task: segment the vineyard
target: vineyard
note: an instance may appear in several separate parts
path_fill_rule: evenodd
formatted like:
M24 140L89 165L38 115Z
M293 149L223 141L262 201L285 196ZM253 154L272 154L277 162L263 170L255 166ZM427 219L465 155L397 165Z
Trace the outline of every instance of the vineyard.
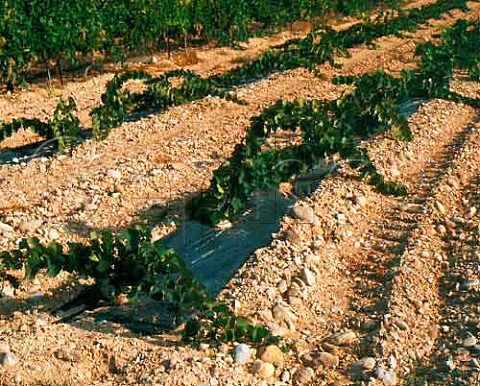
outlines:
M480 326L478 300L480 288L480 147L480 23L478 2L466 0L402 2L314 1L272 2L248 0L233 2L190 1L88 2L78 8L54 2L8 1L0 6L0 76L7 92L0 99L0 384L57 385L400 385L480 385ZM124 62L129 55L155 51L164 62L78 79L67 71L91 64L93 57ZM272 205L275 232L251 254L249 248L260 229L274 229L267 223L244 235L245 225ZM49 89L40 83L25 84L35 74L49 75L52 65L67 82ZM203 278L232 271L233 259L243 259L219 294ZM198 62L180 66L171 59L178 52L195 52ZM199 246L205 254L190 262L182 254ZM223 236L233 238L238 248L231 252L220 245ZM174 236L186 238L181 249L170 247ZM294 34L292 27L302 21L308 29ZM294 204L275 221L284 202ZM203 231L184 237L193 224ZM238 44L235 48L206 46L210 44ZM201 267L213 267L210 273L197 271Z
M267 32L299 19L320 21L333 11L345 14L356 14L367 11L376 5L375 1L348 0L344 1L303 0L271 2L259 0L226 1L221 3L208 0L174 0L164 1L146 0L131 2L89 0L73 6L59 1L39 1L7 0L0 5L0 77L11 90L39 67L50 75L50 71L56 69L62 76L62 65L68 67L94 64L108 58L122 63L131 53L152 52L163 47L170 53L170 45L183 44L186 49L191 42L202 41L230 44L244 40L256 33ZM387 4L394 5L396 1L387 1ZM254 25L261 30L255 31Z

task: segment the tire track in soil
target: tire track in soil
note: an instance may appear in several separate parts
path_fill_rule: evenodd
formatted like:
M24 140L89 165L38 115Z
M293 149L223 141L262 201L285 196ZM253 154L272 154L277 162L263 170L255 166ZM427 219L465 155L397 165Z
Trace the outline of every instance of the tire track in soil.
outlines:
M480 206L480 169L478 164L479 150L474 150L463 165L449 182L453 197L446 197L445 203L446 213L435 221L446 229L442 239L444 257L438 282L439 296L439 315L438 326L439 336L430 356L423 359L414 369L409 377L409 384L427 383L431 385L453 385L464 386L480 384L479 364L480 346L477 342L480 332L480 299L478 282L480 275L480 218L477 211ZM477 134L472 143L478 143L480 137L477 127ZM459 179L462 185L456 184Z
M385 313L385 301L389 296L394 275L392 268L398 266L399 257L404 253L416 229L422 226L422 218L426 215L424 207L427 202L452 163L454 159L465 145L472 128L468 125L456 135L453 140L440 148L438 153L433 155L434 159L429 161L418 176L413 194L409 194L404 200L398 198L393 206L384 208L383 221L379 223L373 233L373 239L378 241L373 247L372 259L364 263L366 268L373 265L383 266L389 273L380 278L375 275L365 277L366 281L373 281L373 287L366 291L360 292L376 292L382 294L377 302L368 306L368 311L381 316ZM366 336L365 341L371 340L372 336ZM372 355L372 352L365 352L364 355Z
M417 197L424 207L423 213L413 215L418 219L408 238L399 255L399 260L387 279L386 307L381 312L380 329L376 331L368 347L372 350L368 353L375 355L387 373L394 379L399 375L408 379L414 379L409 374L416 363L431 352L438 335L439 303L437 282L440 274L439 266L445 258L439 253L436 247L443 244L435 220L436 213L445 211L444 200L447 181L463 163L464 155L478 139L478 120L461 131L452 142L450 150L445 152L432 170L434 172L419 179L420 183L424 181L426 189Z
M376 357L381 360L384 356L378 353L378 336L383 334L384 315L388 311L399 264L402 256L409 246L415 243L416 236L427 213L424 207L468 140L472 127L466 124L472 119L468 112L458 123L451 125L460 117L452 116L440 123L449 129L431 139L423 132L414 132L413 146L420 158L402 165L402 177L397 176L397 181L406 183L410 193L407 197L394 199L387 198L382 201L381 214L370 218L371 229L366 232L370 234L370 245L366 246L354 256L344 256L353 260L356 267L352 281L354 286L351 290L350 304L342 321L338 321L337 331L353 329L359 338L353 346L340 348L344 351L341 355L344 359L336 372L331 371L326 378L337 380L332 384L355 382L361 383L375 373L353 371L355 361L365 357ZM430 113L438 115L442 110L441 103L431 110L425 105L426 111L417 113L421 115ZM331 351L328 337L324 342L323 349ZM374 144L374 153L381 150L382 146ZM413 131L430 131L431 127L423 129L418 128ZM418 118L411 116L413 120L422 122L422 117ZM407 143L402 151L411 150ZM394 154L399 149L388 149ZM415 145L415 141L420 140L419 144Z

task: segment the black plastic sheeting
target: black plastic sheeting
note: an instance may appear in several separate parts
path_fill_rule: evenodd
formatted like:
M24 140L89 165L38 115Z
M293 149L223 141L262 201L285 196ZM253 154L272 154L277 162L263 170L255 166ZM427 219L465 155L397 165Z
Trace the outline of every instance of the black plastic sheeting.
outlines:
M248 214L244 215L230 228L222 230L215 229L196 221L187 221L175 232L164 239L165 244L174 249L181 256L192 271L194 275L207 289L212 296L217 296L224 287L251 254L256 250L271 243L272 233L278 232L281 218L289 209L293 205L295 200L291 197L286 197L276 190L259 194L251 200L249 207Z

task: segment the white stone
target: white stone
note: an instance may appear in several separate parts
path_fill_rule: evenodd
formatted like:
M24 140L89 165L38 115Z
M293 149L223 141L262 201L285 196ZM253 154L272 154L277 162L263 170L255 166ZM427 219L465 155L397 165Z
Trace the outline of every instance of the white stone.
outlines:
M314 286L316 283L316 279L315 275L311 270L306 267L304 267L302 271L301 278L304 280L306 284L310 286Z
M11 226L2 222L0 222L0 233L4 234L13 232L15 230Z
M377 377L378 379L383 381L383 383L387 386L392 386L396 385L398 381L397 378L396 374L392 371L388 371L380 367L378 368L377 369Z
M119 170L113 169L108 169L107 172L107 177L111 178L115 180L117 180L121 178L121 172Z
M5 352L7 353L0 354L0 365L4 366L5 367L10 366L14 366L17 362L16 356L13 353L9 352Z
M241 343L235 347L234 354L234 358L236 363L240 364L244 364L249 361L252 355L252 351L250 347L248 345Z

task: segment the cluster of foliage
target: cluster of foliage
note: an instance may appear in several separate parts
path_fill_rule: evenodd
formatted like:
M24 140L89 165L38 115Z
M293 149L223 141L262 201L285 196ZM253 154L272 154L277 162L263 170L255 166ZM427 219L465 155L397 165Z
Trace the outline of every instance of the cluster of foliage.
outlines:
M209 189L192 201L191 210L194 216L214 225L223 219L234 220L242 211L246 202L256 189L267 189L310 169L326 156L337 153L343 158L349 160L351 166L362 169L363 175L382 192L395 195L407 193L403 187L385 181L373 166L364 150L358 148L359 140L393 128L396 136L410 141L411 135L406 118L400 113L399 104L410 98L444 98L464 101L478 108L478 100L469 100L450 91L449 82L456 68L468 70L472 77L477 77L480 61L480 54L477 49L480 39L479 20L471 23L460 21L443 33L440 44L426 43L418 46L417 53L422 55L419 67L415 70L404 71L399 79L380 71L358 77L337 77L337 83L355 84L355 89L346 91L339 100L331 101L298 99L292 102L279 101L254 118L243 143L237 145L231 158L215 171ZM275 131L280 130L301 131L303 143L279 149L262 149L265 142Z
M271 342L279 342L278 338L272 336L266 328L248 323L246 319L237 316L226 306L213 299L201 284L195 279L178 254L164 245L161 241L152 242L149 230L135 225L120 234L113 234L107 231L92 232L90 242L86 244L72 242L65 245L53 242L47 245L42 244L37 238L27 238L22 240L16 250L0 252L0 280L8 280L15 285L19 284L15 278L8 274L6 270L26 268L26 278L33 278L42 269L46 270L50 275L55 276L62 270L68 272L75 272L79 277L94 278L96 292L100 298L107 296L113 299L119 294L133 295L143 292L165 305L174 323L181 323L188 318L184 334L185 339L225 341L246 341L262 343Z
M454 9L466 9L466 0L439 0L433 3L414 9L381 14L374 20L368 19L345 30L336 31L330 27L315 30L303 39L292 39L272 50L267 51L256 60L234 69L226 73L212 77L213 82L222 87L232 87L256 79L263 78L274 73L302 67L314 70L317 65L329 62L334 65L334 54L345 53L347 49L363 44L370 44L376 39L383 36L397 34L403 31L413 31L420 25L431 19L437 19L444 13Z
M75 101L71 96L67 101L60 99L54 112L53 119L47 123L35 118L21 118L15 119L11 122L0 126L0 140L7 138L20 129L30 129L37 134L48 140L52 139L56 139L59 150L64 151L71 149L75 142L82 135L82 129L78 118L75 114L77 109Z
M181 104L210 95L234 99L229 92L232 88L248 81L265 77L273 73L300 67L313 69L319 64L329 62L334 64L334 55L360 44L369 44L376 38L390 34L395 34L401 31L412 31L427 20L440 17L444 12L457 8L465 8L466 0L440 0L435 3L423 6L398 15L382 15L373 21L368 20L341 31L336 31L331 28L315 31L303 39L292 39L276 49L268 51L255 60L219 75L215 75L205 79L190 71L172 71L155 78L144 72L133 71L118 75L111 81L102 97L103 104L92 111L94 135L98 138L104 138L111 129L119 125L128 114L140 111L160 109L173 105ZM131 79L143 79L145 84L145 92L131 93L121 87ZM173 77L182 77L183 81L180 86L173 87L168 80Z
M340 1L312 0L279 1L253 0L219 1L207 0L138 0L134 1L102 0L85 0L78 2L31 0L5 0L0 3L0 79L9 83L11 88L18 77L34 62L49 66L50 61L59 65L61 59L65 59L72 63L78 63L87 55L98 52L111 55L119 60L128 52L156 49L174 39L184 38L185 43L190 35L226 43L247 39L249 35L249 23L256 21L264 22L271 26L277 26L301 18L309 18L339 9L345 12L352 12L368 9L380 1L344 0Z
M480 80L480 19L472 22L468 22L464 20L460 20L451 27L442 31L440 43L436 45L430 42L426 42L418 45L416 53L421 56L421 62L418 71L406 71L409 77L417 81L410 85L413 94L421 94L427 92L429 96L436 97L446 97L451 96L449 85L449 80L453 73L455 68L467 71L470 77L475 80Z

